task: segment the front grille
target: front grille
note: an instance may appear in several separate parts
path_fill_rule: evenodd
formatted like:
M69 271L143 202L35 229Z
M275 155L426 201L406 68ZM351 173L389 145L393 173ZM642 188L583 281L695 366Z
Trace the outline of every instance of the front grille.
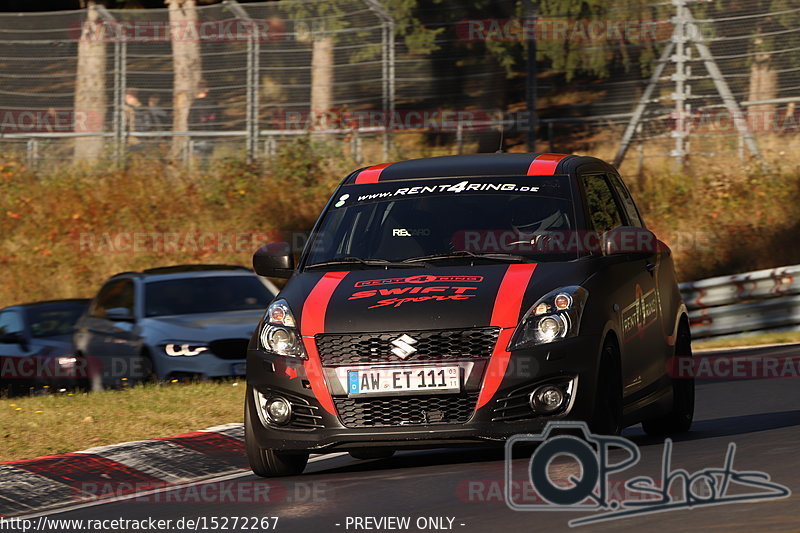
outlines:
M217 340L209 343L209 348L218 358L229 360L241 360L246 359L247 353L247 348L249 343L249 339L226 339L222 340Z
M342 423L347 427L368 427L467 423L473 412L478 398L477 392L471 394L416 396L406 396L383 398L338 398L334 400Z
M474 359L490 357L499 335L499 328L487 327L487 328L401 332L344 334L318 334L315 338L320 356L324 365L347 365L369 363L395 363L429 361L435 362L462 359ZM391 342L406 334L418 342L412 346L417 350L404 360L391 353L394 347Z

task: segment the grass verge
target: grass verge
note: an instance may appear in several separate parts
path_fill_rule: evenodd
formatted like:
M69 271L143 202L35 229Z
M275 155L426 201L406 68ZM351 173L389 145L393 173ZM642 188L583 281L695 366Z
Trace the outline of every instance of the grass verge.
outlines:
M755 347L762 345L794 343L800 343L800 331L792 331L788 332L766 333L740 337L714 340L698 341L693 342L693 350L716 349L738 347L742 346Z
M243 421L244 381L229 381L182 384L144 385L122 390L93 393L68 393L0 399L0 462L3 462L82 450L87 448L124 442L176 435L216 425Z

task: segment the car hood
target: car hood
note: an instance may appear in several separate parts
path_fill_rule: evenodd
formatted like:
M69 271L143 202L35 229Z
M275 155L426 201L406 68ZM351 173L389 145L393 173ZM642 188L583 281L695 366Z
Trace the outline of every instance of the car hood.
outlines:
M279 296L287 300L300 324L302 334L371 332L469 328L489 326L515 327L520 316L544 294L559 287L580 284L590 275L586 261L560 263L464 265L421 269L357 270L346 272L306 272L293 277Z
M242 310L236 311L203 314L177 315L147 318L143 321L142 325L145 330L149 330L151 337L156 336L166 340L207 341L230 338L250 338L265 310Z

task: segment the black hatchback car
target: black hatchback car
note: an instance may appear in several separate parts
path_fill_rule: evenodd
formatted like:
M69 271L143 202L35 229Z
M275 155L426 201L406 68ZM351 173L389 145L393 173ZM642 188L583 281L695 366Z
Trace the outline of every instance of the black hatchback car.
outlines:
M627 188L613 167L595 158L553 154L486 154L419 159L361 169L346 177L330 199L296 265L286 245L272 245L255 252L254 267L260 275L290 278L261 321L247 351L246 444L253 472L265 476L302 473L310 452L349 451L354 457L388 457L395 449L502 443L513 434L537 432L551 419L586 420L595 433L613 434L640 421L649 434L668 434L689 430L694 410L694 381L673 379L668 369L677 357L692 356L687 312L678 290L670 249L647 229Z

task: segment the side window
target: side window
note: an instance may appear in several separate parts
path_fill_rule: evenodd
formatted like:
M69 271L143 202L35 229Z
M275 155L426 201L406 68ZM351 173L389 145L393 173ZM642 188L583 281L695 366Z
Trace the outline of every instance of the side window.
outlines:
M24 331L24 326L19 313L12 311L7 311L0 313L0 335L6 335L16 333L22 334Z
M122 279L109 282L102 288L93 302L90 311L90 316L98 318L105 318L108 309L119 308L125 308L133 312L134 300L134 285L132 280L128 279Z
M602 233L623 225L623 218L619 207L615 199L611 188L605 176L600 174L596 175L584 175L582 179L586 193L587 204L589 209L589 213L592 224L595 230Z
M618 195L622 202L622 206L626 213L631 225L637 227L644 228L644 224L640 216L632 197L619 176L615 174L609 174L609 178Z

